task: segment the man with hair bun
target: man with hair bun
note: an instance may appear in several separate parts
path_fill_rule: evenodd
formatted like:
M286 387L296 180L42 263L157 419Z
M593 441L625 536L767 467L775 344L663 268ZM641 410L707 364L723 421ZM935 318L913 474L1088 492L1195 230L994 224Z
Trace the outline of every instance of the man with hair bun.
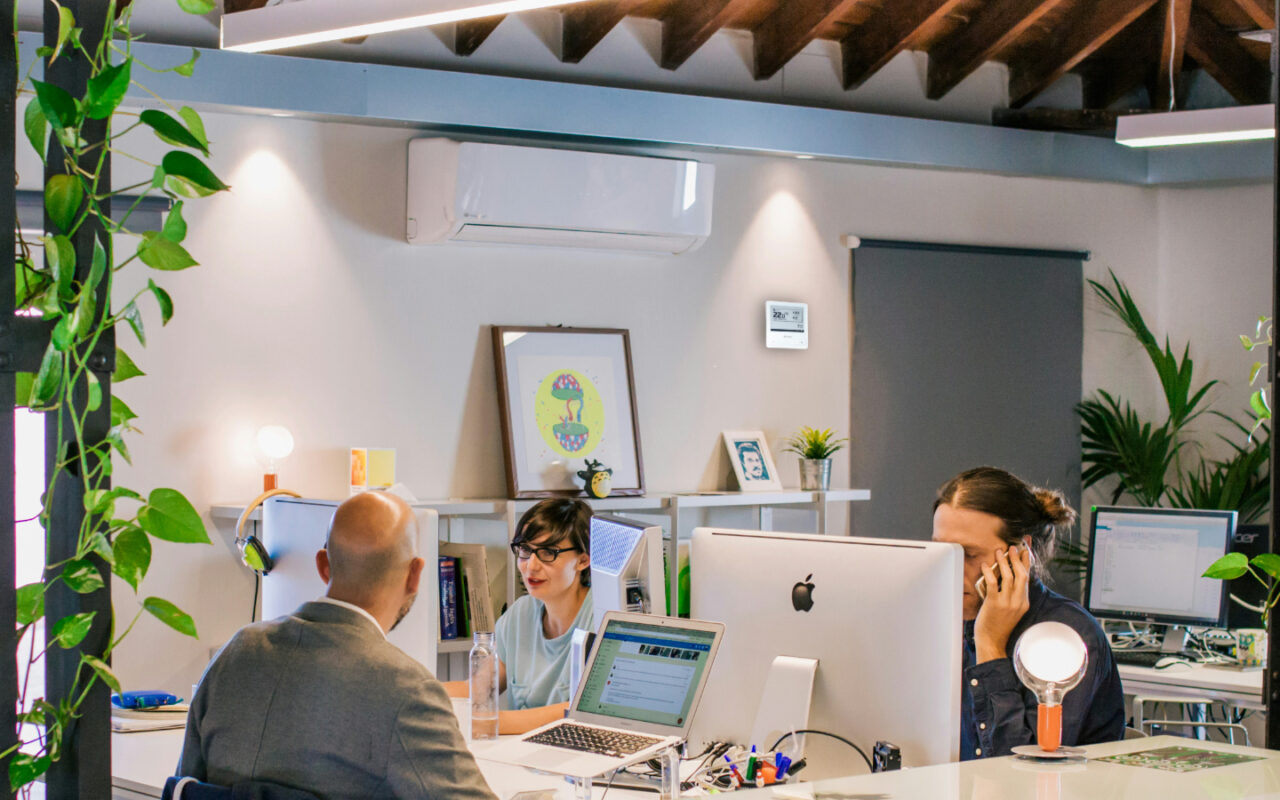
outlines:
M1068 531L1078 517L1060 492L1032 486L1005 470L983 466L959 474L939 488L933 514L933 541L958 544L964 549L963 658L960 760L1009 755L1013 747L1035 743L1038 700L1016 677L1011 657L1020 634L1038 622L1053 621L1067 624L1083 638L1089 654L1085 678L1064 698L1062 745L1076 746L1123 739L1125 718L1122 686L1107 638L1098 622L1079 604L1047 588L1044 583L1059 533ZM985 602L974 586L981 577L985 582Z

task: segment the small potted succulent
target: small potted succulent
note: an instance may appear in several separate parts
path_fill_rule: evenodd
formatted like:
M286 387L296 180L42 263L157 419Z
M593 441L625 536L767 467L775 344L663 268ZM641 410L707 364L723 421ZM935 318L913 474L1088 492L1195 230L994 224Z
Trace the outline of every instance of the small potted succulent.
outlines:
M843 448L848 438L835 438L836 434L830 429L820 430L806 426L801 428L788 439L784 450L800 456L801 489L827 491L830 485L831 456Z

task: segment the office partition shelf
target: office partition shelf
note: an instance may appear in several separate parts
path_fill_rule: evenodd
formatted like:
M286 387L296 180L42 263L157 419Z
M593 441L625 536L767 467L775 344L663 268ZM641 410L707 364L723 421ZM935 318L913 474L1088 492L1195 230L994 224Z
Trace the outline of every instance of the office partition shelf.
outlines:
M455 639L439 640L438 645L438 654L466 653L469 652L473 644L472 638L457 638Z

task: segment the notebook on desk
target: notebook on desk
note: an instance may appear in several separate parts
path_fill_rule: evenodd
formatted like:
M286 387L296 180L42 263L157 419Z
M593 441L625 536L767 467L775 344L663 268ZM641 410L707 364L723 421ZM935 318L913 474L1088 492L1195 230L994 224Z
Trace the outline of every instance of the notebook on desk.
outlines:
M724 626L718 623L610 611L605 617L567 718L545 725L517 739L502 742L484 751L483 758L572 776L591 777L655 757L665 749L682 741L687 735L723 634Z

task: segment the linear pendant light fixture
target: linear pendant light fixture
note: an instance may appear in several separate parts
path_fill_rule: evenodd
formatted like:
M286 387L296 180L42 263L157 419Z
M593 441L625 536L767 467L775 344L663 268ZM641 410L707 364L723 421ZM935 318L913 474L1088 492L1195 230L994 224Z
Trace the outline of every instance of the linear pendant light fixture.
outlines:
M1265 104L1211 109L1129 115L1118 117L1115 139L1118 143L1132 147L1155 147L1175 145L1243 141L1271 138L1275 137L1275 104Z
M465 20L509 14L534 9L568 5L584 0L297 0L277 5L223 15L221 22L221 49L257 53Z

